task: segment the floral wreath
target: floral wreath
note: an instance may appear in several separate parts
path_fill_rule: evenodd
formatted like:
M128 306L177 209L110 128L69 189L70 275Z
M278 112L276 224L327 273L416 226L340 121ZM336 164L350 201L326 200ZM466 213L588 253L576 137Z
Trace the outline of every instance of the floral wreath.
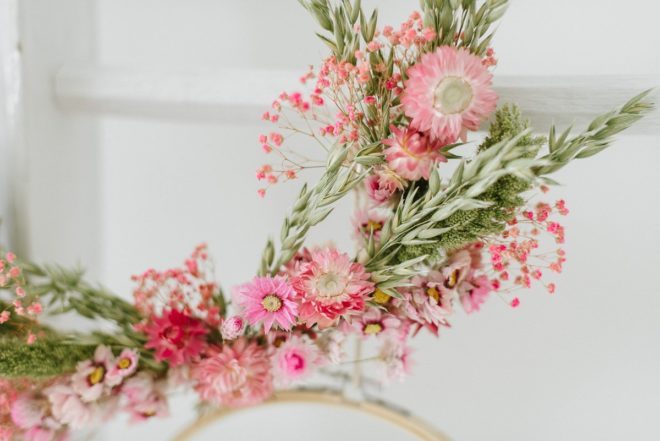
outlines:
M135 284L132 303L84 280L82 271L25 262L5 250L0 259L0 440L59 441L70 431L97 425L120 412L127 412L134 422L168 415L168 393L177 388L193 388L204 405L231 408L254 405L269 398L276 389L291 388L315 375L345 376L344 364L357 362L378 364L385 381L399 380L411 371L409 340L420 332L441 333L458 309L472 315L495 296L514 308L519 307L522 289L541 284L552 294L556 284L547 278L561 271L566 259L562 246L565 233L559 219L570 212L563 200L548 202L546 194L555 182L548 176L571 162L594 155L608 147L613 137L653 109L645 91L617 109L599 116L579 135L551 128L547 137L534 135L515 104L499 104L491 82L497 61L491 45L494 25L507 8L507 0L426 0L400 27L378 26L376 12L365 14L358 1L300 0L322 28L318 35L331 51L318 68L310 68L300 79L303 92L282 92L262 118L275 127L258 140L273 161L257 169L257 178L264 183L260 196L277 183L294 180L310 168L324 169L315 185L303 185L289 215L283 221L280 239L267 241L256 277L226 294L215 280L213 263L204 244L197 247L182 266L164 271L150 269L132 277ZM352 255L331 245L305 247L306 233L330 215L335 203L354 192L358 206L352 226L358 250ZM49 327L40 317L64 313L112 324L112 331L70 332ZM351 338L373 350L373 356L346 357L346 344ZM477 144L467 142L471 134L489 121L487 136ZM299 138L312 146L303 150L290 147Z

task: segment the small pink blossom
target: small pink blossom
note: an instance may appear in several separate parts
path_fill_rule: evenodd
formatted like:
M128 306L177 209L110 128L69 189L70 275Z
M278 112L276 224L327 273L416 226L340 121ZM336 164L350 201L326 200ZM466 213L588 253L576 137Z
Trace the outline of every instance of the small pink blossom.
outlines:
M482 275L480 276L471 278L463 282L458 286L459 298L464 309L468 313L479 311L481 306L486 300L491 290L491 285L487 276Z
M245 323L242 317L238 316L233 316L224 320L222 324L220 329L223 340L233 340L241 336L245 329Z
M0 312L0 324L2 324L6 322L10 319L10 315L11 315L9 311L5 310L5 311Z
M93 423L96 418L93 406L84 402L74 389L66 385L58 384L45 389L44 392L50 402L53 415L58 421L68 425L73 429L81 429Z
M109 348L105 346L97 346L93 359L80 362L77 366L76 371L71 378L72 389L86 402L92 402L98 400L106 390L107 385L106 380L106 376L112 365L114 360L113 354Z
M256 277L250 282L239 287L236 292L237 301L243 309L247 320L252 325L262 322L266 333L270 330L274 323L284 330L290 329L295 322L298 310L298 306L294 301L295 292L285 278L280 276L272 277Z
M375 241L379 240L381 231L392 215L392 210L385 208L376 207L370 209L357 211L353 220L354 232L354 236L359 243L362 244L368 241L372 236Z
M393 137L383 141L384 145L388 146L383 152L390 168L398 175L403 178L408 180L415 181L422 179L429 179L432 168L438 163L447 161L441 151L443 144L433 141L424 134L412 128L398 128L392 125L391 130Z
M139 357L137 349L127 349L129 348L123 350L117 358L113 362L107 374L106 382L111 386L115 386L120 384L137 370Z
M365 179L365 186L370 200L377 204L383 204L389 202L397 191L402 191L404 187L402 179L389 169L384 168L376 171Z
M411 351L409 347L404 342L390 339L384 342L379 352L379 357L384 365L384 381L389 382L396 380L400 381L410 374L412 362L410 357Z
M152 377L144 372L142 372L126 380L121 389L121 392L126 399L125 409L131 416L131 422L139 422L154 417L165 417L169 415L169 410L167 400L161 389L162 385L155 383Z

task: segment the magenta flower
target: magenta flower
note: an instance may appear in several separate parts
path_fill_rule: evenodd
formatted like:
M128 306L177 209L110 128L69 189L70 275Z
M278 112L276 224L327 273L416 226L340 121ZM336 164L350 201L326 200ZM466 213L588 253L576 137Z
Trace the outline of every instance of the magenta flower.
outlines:
M298 336L293 336L278 347L273 355L273 368L276 378L284 384L288 384L289 382L302 380L310 376L320 364L322 360L321 354L318 348L310 342L302 337Z
M148 335L148 341L144 347L155 350L155 358L159 361L167 361L172 368L193 360L206 348L206 337L208 330L201 321L175 309L173 310L164 310L161 317L153 317L145 324L140 326L140 330Z
M293 299L295 295L295 291L288 283L285 278L280 276L272 277L255 277L252 281L241 286L237 291L237 301L244 309L245 316L251 326L263 321L264 330L267 334L275 322L283 330L289 330L295 322L298 310L298 306Z

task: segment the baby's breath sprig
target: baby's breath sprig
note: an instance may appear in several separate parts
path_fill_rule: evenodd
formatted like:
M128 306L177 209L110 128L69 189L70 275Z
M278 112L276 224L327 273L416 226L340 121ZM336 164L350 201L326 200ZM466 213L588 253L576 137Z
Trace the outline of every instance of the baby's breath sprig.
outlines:
M293 207L291 214L284 219L280 236L281 243L279 256L275 256L275 247L272 240L268 240L262 256L259 275L276 274L282 266L289 262L301 247L310 228L323 221L332 211L335 203L349 192L368 175L374 165L380 164L383 160L378 144L371 144L359 150L352 159L348 159L350 149L342 145L337 145L328 157L326 170L317 184L310 190L305 183Z

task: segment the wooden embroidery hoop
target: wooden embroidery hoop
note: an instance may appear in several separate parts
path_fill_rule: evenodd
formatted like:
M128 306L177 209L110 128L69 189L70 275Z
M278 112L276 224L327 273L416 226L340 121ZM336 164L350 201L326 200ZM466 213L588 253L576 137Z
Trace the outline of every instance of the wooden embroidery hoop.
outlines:
M312 403L338 407L376 417L402 429L411 435L422 441L449 441L449 439L426 423L402 411L396 409L381 402L361 401L348 399L340 392L321 390L289 390L275 393L273 397L256 407L260 407L291 403ZM213 423L236 413L245 411L251 408L241 409L219 409L200 417L174 437L172 441L193 441L195 435Z

